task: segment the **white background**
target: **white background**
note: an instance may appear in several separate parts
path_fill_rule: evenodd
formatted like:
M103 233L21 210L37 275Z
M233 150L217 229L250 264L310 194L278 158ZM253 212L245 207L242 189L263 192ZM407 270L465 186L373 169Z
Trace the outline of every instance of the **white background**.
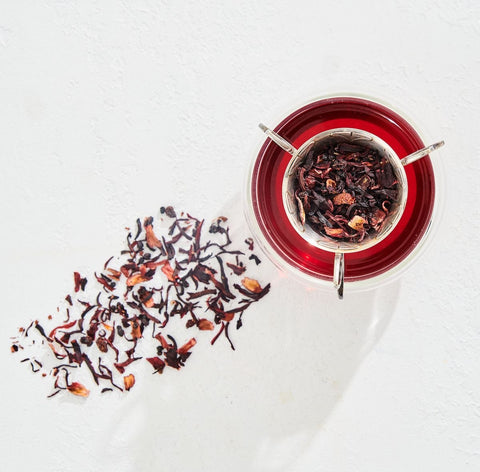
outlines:
M162 1L5 1L0 1L0 159L2 330L0 456L2 470L73 471L340 471L478 471L480 467L480 415L479 216L480 3L475 0L425 1ZM340 303L331 292L309 291L278 274L265 259L257 277L272 280L272 293L247 314L248 322L236 335L236 352L223 345L199 345L186 369L154 377L137 371L140 384L127 395L44 398L50 387L9 352L9 337L32 319L46 318L71 289L73 270L91 273L123 245L125 230L137 218L157 213L160 205L169 203L206 219L227 212L233 226L244 226L240 198L247 168L261 139L258 121L274 124L297 104L332 91L365 93L385 100L411 117L430 141L445 139L446 147L438 153L445 170L443 218L431 246L402 279L378 290L348 296Z

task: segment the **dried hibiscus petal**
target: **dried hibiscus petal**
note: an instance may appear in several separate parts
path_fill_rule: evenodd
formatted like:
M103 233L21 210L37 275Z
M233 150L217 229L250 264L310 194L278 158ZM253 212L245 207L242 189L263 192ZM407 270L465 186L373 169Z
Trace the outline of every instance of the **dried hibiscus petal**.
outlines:
M370 220L371 225L374 226L375 226L383 222L386 217L386 213L383 211L379 209L377 209L371 217Z
M157 373L161 373L166 365L178 369L184 366L197 342L193 337L178 348L176 341L168 332L168 324L171 317L188 318L180 325L190 329L196 326L201 331L213 331L218 324L220 328L212 343L222 334L234 350L229 331L229 324L237 317L237 329L242 326L241 318L247 308L269 292L270 283L263 288L257 280L246 277L240 282L249 260L259 263L257 256L233 249L228 227L222 226L227 217L218 217L211 225L209 232L216 235L214 240L202 241L203 221L183 213L178 217L172 207L162 211L174 220L168 229L168 235L155 235L153 217L146 218L143 223L138 219L134 238L128 233L126 247L119 257L111 256L105 263L101 272L94 273L97 292L92 298L82 300L67 294L66 321L48 326L48 331L36 321L18 331L26 339L30 327L37 339L52 349L56 365L51 370L56 379L52 396L64 389L76 395L87 396L89 392L83 384L67 381L71 369L87 369L102 392L111 391L113 387L122 391L131 389L136 381L134 375L126 371L134 361L144 359L152 365ZM153 338L159 341L155 346L157 356L149 357L140 356L145 344ZM47 366L34 358L23 356L35 373L40 370L46 375ZM83 290L88 280L76 272L74 276L76 293ZM11 345L12 353L24 349L24 343L19 344L17 338L13 338ZM298 196L307 209L312 207L305 193ZM314 181L306 174L304 183L307 190ZM253 240L249 238L244 241L252 252L254 245ZM117 385L117 378L124 383L124 389ZM64 381L59 372L64 373ZM81 298L91 296L87 293Z
M178 277L175 270L171 267L170 263L167 261L163 266L161 270L167 277L169 281L174 282L176 281Z
M245 272L246 268L245 266L241 266L230 263L227 262L226 264L236 275L240 275L244 273L242 272Z
M85 289L85 287L87 283L87 279L81 277L80 273L76 272L74 272L74 288L75 292L77 292L81 289L83 292Z
M210 321L204 318L203 318L199 320L198 321L197 325L200 330L213 330L214 328L214 324Z
M154 367L155 371L161 374L163 371L165 366L165 362L158 357L151 357L145 359Z
M150 280L151 278L146 276L139 273L137 273L127 278L126 284L129 288L136 285Z
M355 202L355 198L353 196L346 192L342 192L342 193L335 195L333 199L333 203L336 205L345 205L343 204L349 205L353 204Z
M144 220L144 225L146 236L146 241L148 246L152 249L157 248L162 249L162 245L161 241L157 238L154 232L152 222L153 224L153 217L149 217Z
M305 224L306 219L306 215L303 204L301 200L297 195L296 197L298 208L299 215L301 224L302 224L303 227Z
M341 228L331 228L327 226L325 226L324 230L327 235L336 238L343 238L349 235Z
M178 354L184 354L190 350L196 343L196 342L195 338L191 338L190 340L178 349Z

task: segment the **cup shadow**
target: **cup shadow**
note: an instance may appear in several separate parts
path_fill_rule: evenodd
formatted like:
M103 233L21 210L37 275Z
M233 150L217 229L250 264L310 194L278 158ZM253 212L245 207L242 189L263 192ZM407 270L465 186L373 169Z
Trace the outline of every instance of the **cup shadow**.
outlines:
M165 372L161 379L149 377L135 392L131 392L122 407L121 421L112 424L111 433L104 443L104 460L116 462L106 451L124 441L131 457L118 470L150 470L154 467L161 470L194 472L219 470L240 471L285 471L307 448L317 432L326 421L350 383L361 362L381 337L394 313L400 286L399 281L375 290L345 294L344 300L338 300L335 291L312 288L287 276L270 263L266 256L256 252L263 262L257 267L249 267L261 282L271 281L272 287L270 294L246 312L242 329L233 333L234 351L225 343L211 346L206 338L196 346L196 350L184 371ZM227 202L217 215L229 216L232 240L242 242L249 233L243 213L241 198Z

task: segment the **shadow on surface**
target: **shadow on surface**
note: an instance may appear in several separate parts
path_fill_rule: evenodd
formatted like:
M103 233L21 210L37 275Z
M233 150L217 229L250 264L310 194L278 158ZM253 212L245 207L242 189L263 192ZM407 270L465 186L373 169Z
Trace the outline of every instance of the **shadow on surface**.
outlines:
M110 465L115 462L115 450L129 450L130 458L125 470L214 471L286 471L291 462L300 456L323 424L348 386L362 360L381 337L393 314L399 291L399 282L376 290L347 294L344 300L338 301L333 289L328 291L310 288L282 274L263 256L261 266L249 268L260 281L271 281L272 289L270 294L246 312L242 329L231 333L237 350L233 352L222 337L212 348L206 338L202 338L186 368L179 372L167 369L161 378L141 374L148 380L126 398L119 413L120 420L112 426L111 435L103 445L112 455ZM241 245L248 234L239 198L226 204L219 213L229 217L233 241Z

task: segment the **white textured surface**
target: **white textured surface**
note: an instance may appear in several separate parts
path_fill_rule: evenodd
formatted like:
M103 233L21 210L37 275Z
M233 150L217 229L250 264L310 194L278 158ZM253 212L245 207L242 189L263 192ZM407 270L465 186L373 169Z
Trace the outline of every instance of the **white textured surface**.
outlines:
M138 1L78 2L17 0L0 2L0 179L3 317L1 361L3 413L0 434L1 470L74 471L308 471L478 471L480 467L480 422L479 209L479 179L478 124L480 120L480 4L477 0L337 2L297 1ZM187 370L158 379L145 375L145 384L124 397L45 400L46 385L9 355L8 337L29 319L48 315L70 289L72 270L92 271L123 244L124 227L168 202L207 219L225 211L237 212L244 174L259 138L258 121L270 124L296 104L318 95L338 91L364 92L388 101L420 123L429 139L445 138L447 145L442 153L447 169L444 220L430 248L400 282L338 303L332 295L313 291L293 298L294 283L277 277L264 261L264 277L271 270L274 286L270 297L249 313L249 324L239 333L236 353L225 348L197 350Z

